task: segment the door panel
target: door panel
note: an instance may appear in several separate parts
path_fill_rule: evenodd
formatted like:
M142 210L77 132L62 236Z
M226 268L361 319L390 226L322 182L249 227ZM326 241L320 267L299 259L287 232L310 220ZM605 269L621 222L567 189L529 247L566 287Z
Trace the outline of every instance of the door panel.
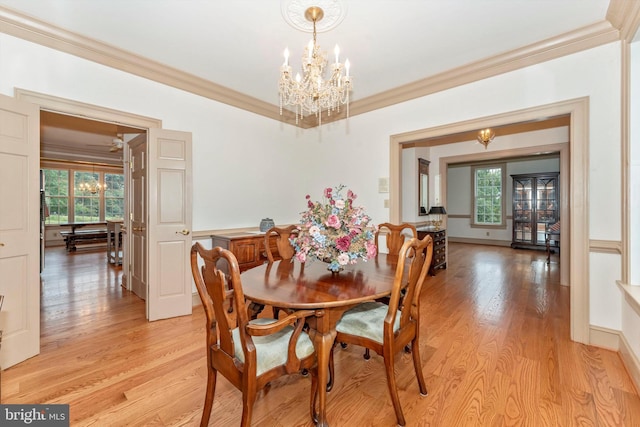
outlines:
M39 174L39 111L36 105L16 100L0 94L0 294L5 295L3 307L0 313L0 328L3 332L0 350L0 367L4 369L22 361L39 353L40 316L39 241L39 211L40 207Z
M191 314L192 304L192 281L189 265L190 259L192 216L191 149L191 133L156 129L149 129L148 156L148 224L148 293L147 308L149 320L153 320Z
M127 231L130 239L130 254L128 268L131 284L131 290L142 299L147 299L147 240L146 236L147 214L146 186L147 182L147 140L146 135L142 135L129 142L129 152L131 181L129 195L129 214L130 224Z

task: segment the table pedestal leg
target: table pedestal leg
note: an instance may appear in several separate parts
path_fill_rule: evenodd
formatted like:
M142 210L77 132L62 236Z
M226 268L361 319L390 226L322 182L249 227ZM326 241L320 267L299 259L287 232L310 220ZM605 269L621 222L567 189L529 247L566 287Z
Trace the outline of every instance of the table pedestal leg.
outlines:
M326 386L328 379L328 370L330 353L332 349L336 334L335 329L323 334L314 329L310 329L309 334L315 348L317 356L318 372L318 394L317 398L318 406L317 422L316 426L321 427L329 427L326 417Z

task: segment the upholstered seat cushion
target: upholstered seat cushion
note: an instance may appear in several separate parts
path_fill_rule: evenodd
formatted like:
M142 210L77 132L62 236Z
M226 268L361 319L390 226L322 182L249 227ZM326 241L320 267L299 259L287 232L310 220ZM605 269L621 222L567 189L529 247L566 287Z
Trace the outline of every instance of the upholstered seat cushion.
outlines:
M347 311L342 317L337 324L336 329L339 332L367 338L383 344L383 337L384 321L390 306L380 302L365 302L358 305ZM401 312L398 310L394 324L394 332L399 329Z
M265 336L251 336L256 349L257 367L257 376L277 366L285 364L287 359L287 350L289 341L294 329L292 326L288 326L276 333ZM299 337L296 346L296 354L299 359L303 359L314 353L314 347L308 335L303 331ZM234 343L236 357L244 364L244 355L241 344L239 331L237 327L232 330L232 336ZM269 324L275 322L275 319L261 318L250 321L251 324Z

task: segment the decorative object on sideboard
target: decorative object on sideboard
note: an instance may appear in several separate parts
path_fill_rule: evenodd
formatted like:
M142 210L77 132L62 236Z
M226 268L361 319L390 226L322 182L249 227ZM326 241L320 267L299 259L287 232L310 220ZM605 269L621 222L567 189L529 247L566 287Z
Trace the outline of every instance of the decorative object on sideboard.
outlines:
M495 131L489 128L481 130L479 130L477 138L478 142L484 146L486 151L488 144L495 138Z
M259 227L261 232L265 232L269 230L271 228L275 226L274 220L270 218L263 218L260 223L260 227Z
M289 51L287 47L284 52L284 62L280 69L279 91L280 105L280 114L282 115L283 105L290 105L295 107L296 123L307 114L315 113L320 126L324 109L329 117L333 111L340 113L340 106L345 104L347 118L349 114L349 97L352 87L349 72L350 64L348 58L343 65L339 61L339 46L334 46L335 62L330 65L330 73L329 78L325 80L324 75L325 68L328 64L327 53L322 51L316 40L317 25L324 17L327 24L321 30L334 27L343 19L345 10L341 1L337 0L318 0L314 2L323 6L312 6L303 11L303 4L299 1L293 1L283 3L282 12L287 22L295 28L304 31L309 31L309 23L312 23L313 38L306 47L302 59L302 77L298 72L294 80L289 62Z
M431 221L435 228L435 230L440 230L440 228L442 224L442 215L446 215L447 214L445 208L442 206L432 206L427 214L432 218Z

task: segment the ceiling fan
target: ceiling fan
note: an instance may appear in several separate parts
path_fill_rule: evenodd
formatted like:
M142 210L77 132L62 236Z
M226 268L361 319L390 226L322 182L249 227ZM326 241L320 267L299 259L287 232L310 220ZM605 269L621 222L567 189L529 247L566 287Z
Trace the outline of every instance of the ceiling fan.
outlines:
M111 152L115 152L119 151L123 149L124 142L122 137L123 136L119 135L117 137L112 140L112 143L109 150Z
M122 150L124 146L123 134L117 134L117 136L111 140L110 144L106 144L106 140L104 144L89 144L89 146L96 147L109 147L109 152L117 152Z

